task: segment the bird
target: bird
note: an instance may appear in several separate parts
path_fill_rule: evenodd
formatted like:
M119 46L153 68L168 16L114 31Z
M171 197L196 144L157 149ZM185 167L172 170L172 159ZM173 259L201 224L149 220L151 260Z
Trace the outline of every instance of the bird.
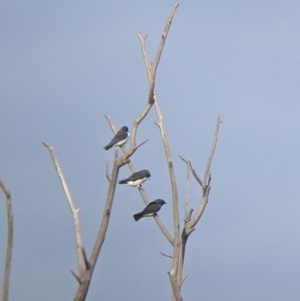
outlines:
M125 179L119 181L119 184L124 184L135 187L139 187L140 188L142 183L146 181L147 179L151 177L151 175L149 171L145 169L134 173L132 175Z
M156 215L156 211L157 213L165 203L166 204L167 203L163 200L161 199L157 199L154 201L149 203L144 209L144 210L139 213L133 215L134 220L137 221L143 217L150 217Z
M105 150L109 150L110 148L118 146L120 147L124 145L127 141L130 135L127 126L123 126L116 134L110 142L104 148Z

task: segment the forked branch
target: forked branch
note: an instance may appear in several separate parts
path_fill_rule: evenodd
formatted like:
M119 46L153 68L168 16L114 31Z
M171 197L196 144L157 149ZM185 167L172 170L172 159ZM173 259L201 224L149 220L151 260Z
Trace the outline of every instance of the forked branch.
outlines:
M84 259L82 253L82 243L80 230L78 212L79 214L80 209L76 209L73 202L72 197L61 169L53 148L49 143L43 142L42 143L48 150L52 159L54 166L66 197L70 210L72 214L76 240L76 249L78 266L79 276L80 277L82 276L84 269Z
M145 41L146 37L139 33L137 33L138 37L139 37L142 50L143 57L146 69L148 80L150 86L149 95L153 95L154 101L155 106L158 119L158 123L155 123L159 126L164 147L167 159L170 178L172 190L173 208L174 224L174 233L175 245L176 243L176 238L179 239L179 222L178 203L177 184L176 186L175 174L172 161L170 149L167 140L163 123L163 119L159 108L156 95L154 91L154 83L152 80L153 70L156 71L154 64L150 69L150 65L148 62L147 53L145 47ZM168 32L174 15L176 10L179 5L178 3L175 3L173 7L165 28L161 43L164 45L166 37ZM156 59L154 63L159 62L160 55Z
M131 147L135 146L135 142L137 127L140 123L143 120L150 110L154 102L154 92L156 73L159 61L161 56L171 23L177 7L180 5L176 3L175 3L168 19L163 33L161 39L155 58L154 63L152 67L148 77L149 81L148 101L145 108L141 114L135 120L132 128L131 141ZM139 33L137 33L138 36L141 40L142 35ZM147 67L148 69L148 64Z
M210 170L211 164L213 158L217 143L218 137L219 128L222 121L220 116L218 116L216 125L215 130L213 141L211 149L209 156L207 160L206 168L204 173L203 180L204 185L207 185L208 183L208 179L210 174Z
M128 151L125 151L125 148L122 147L123 152L123 156L117 159L117 151L115 158L111 176L109 178L109 188L106 202L101 223L97 238L89 261L91 268L85 271L82 281L83 282L79 287L76 293L74 300L76 301L80 301L85 299L95 265L102 246L104 241L106 232L108 225L112 204L116 187L116 183L118 175L119 169L122 165L131 163L129 159L138 148L146 142L146 140L137 146L136 145L136 135L138 126L146 116L150 110L153 104L153 99L152 94L154 93L149 92L147 104L142 112L135 120L132 127L131 132L130 147ZM154 88L155 77L157 65L149 78L151 78L152 85ZM163 41L159 50L158 49L159 58L163 48L164 42ZM113 130L115 130L110 122L110 118L107 116L105 116L109 122ZM141 194L144 191L139 190ZM151 92L151 86L149 90Z
M189 234L194 228L200 219L205 209L208 200L210 189L211 174L210 170L211 164L216 147L217 143L219 130L221 122L221 120L220 116L218 116L215 129L211 150L209 155L204 173L203 180L201 181L195 170L194 170L190 161L189 162L190 167L192 171L193 175L202 188L202 194L201 201L196 213L188 224L186 228L187 234Z
M130 158L137 149L148 141L146 140L138 145L131 148L120 157L118 157L118 150L115 151L115 157L111 175L109 177L109 186L106 201L104 207L101 221L100 226L94 246L89 261L83 253L85 260L84 259L86 268L84 272L82 277L80 278L81 282L74 297L74 301L81 301L85 300L91 280L93 272L95 267L102 247L104 242L110 219L111 213L114 197L118 175L120 167L130 162Z
M174 244L174 241L172 236L171 235L165 227L160 219L158 215L154 215L153 217L161 231L166 238L170 243L173 247ZM104 115L114 135L115 134L117 133L116 128L113 123L109 115ZM149 202L148 198L144 190L140 189L139 188L139 192L146 206L147 205L149 204ZM129 162L128 165L130 169L131 173L133 173L136 171L134 167L132 162ZM124 147L122 147L123 154L124 153L126 153L126 151Z
M176 301L181 301L180 288L177 278L178 278L178 267L180 263L180 254L181 250L180 243L180 228L179 219L178 196L177 187L174 168L169 145L167 139L163 122L163 118L159 107L156 95L154 91L154 83L152 79L153 71L156 67L156 64L159 60L159 56L154 62L153 67L148 61L145 45L145 37L138 33L147 74L149 85L149 98L153 96L158 121L156 124L159 128L165 152L169 174L171 186L172 194L173 216L174 240L174 246L172 266L171 272L169 274L170 279L172 287L173 295ZM165 38L168 32L172 19L179 4L175 3L172 10L166 25L164 33L162 37L163 43L165 42Z

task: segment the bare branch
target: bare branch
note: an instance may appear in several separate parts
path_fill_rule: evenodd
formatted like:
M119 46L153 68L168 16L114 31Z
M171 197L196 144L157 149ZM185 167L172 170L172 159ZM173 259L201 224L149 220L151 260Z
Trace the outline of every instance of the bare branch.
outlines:
M211 176L211 172L209 172L209 176L207 186L209 186L212 178Z
M153 96L157 116L158 120L157 124L159 127L164 148L166 156L170 179L172 192L173 215L174 237L174 248L172 268L171 273L169 274L173 292L176 301L180 301L181 300L179 284L177 280L178 273L178 268L180 257L181 248L180 247L180 233L178 201L178 196L177 187L174 169L170 150L166 135L162 117L154 88L154 80L153 75L156 71L156 63L159 61L160 55L156 57L154 64L151 68L148 62L145 46L145 38L141 34L137 34L140 40L143 56L148 78L149 86L149 93L148 97L150 101ZM165 39L170 25L176 9L180 5L177 3L175 3L169 18L161 41L161 45L164 45Z
M123 155L123 162L129 163L128 160L130 156L134 153L137 148L136 145L136 136L137 128L141 121L143 120L150 110L153 104L155 97L154 89L155 83L155 77L157 68L161 55L163 48L171 23L175 11L179 4L175 3L174 5L163 34L156 56L153 67L151 68L147 61L146 55L144 43L146 38L139 34L138 35L140 39L142 46L143 55L145 63L148 76L149 86L148 101L145 108L141 114L135 120L132 127L131 134L130 150ZM159 221L158 217L155 217L155 219L164 235L165 235L171 244L175 246L175 254L178 253L179 244L179 218L177 213L177 221L178 229L174 231L175 242L162 225ZM170 174L173 174L171 182L174 180L172 185L173 197L173 211L174 209L174 203L176 203L177 211L178 214L178 200L176 182L174 187L175 177L172 162L168 161L169 168ZM180 297L180 289L177 282L176 288L172 286L173 287L174 295ZM142 196L145 203L148 203L145 192L140 189L139 191ZM110 118L107 116L105 116L109 123L112 124ZM92 254L90 262L93 267L92 257L94 255ZM162 132L162 120L160 119L161 130ZM114 182L114 180L110 181L110 185ZM176 301L180 301L181 299L176 298ZM171 273L175 272L173 267ZM170 279L174 276L170 275ZM93 252L93 254L96 247L96 244ZM133 168L131 165L130 167L132 170ZM96 243L98 245L98 238ZM114 130L113 126L112 128L113 132ZM114 177L112 174L112 180ZM76 296L80 296L77 293ZM103 215L103 220L105 218ZM101 232L101 227L99 232ZM175 190L173 189L175 186ZM175 280L176 282L176 275Z
M189 162L181 156L179 154L180 159L186 163L187 167L186 183L185 198L185 223L189 221L189 217L188 202L189 187L189 183L190 167Z
M202 181L197 174L197 173L193 167L192 166L191 162L189 160L189 165L193 175L196 180L203 189L203 185Z
M91 266L87 258L86 253L84 248L83 247L81 248L83 256L86 269L90 269L91 267Z
M114 153L114 156L115 160L118 159L118 149L116 149Z
M162 116L158 105L157 98L155 93L154 91L153 97L155 100L154 104L155 104L156 111L158 118L159 122L155 124L160 128L160 129L163 142L167 158L168 165L169 169L169 174L171 169L172 171L172 177L170 173L171 181L171 182L173 197L173 201L175 197L176 201L177 199L177 213L175 216L178 220L178 226L179 224L178 203L178 199L177 190L173 166L171 158L170 150L168 144L162 120ZM143 36L139 33L138 32L138 36L140 40L144 59L145 64L147 72L149 84L151 84L151 71L149 70L149 66L146 52L145 47L145 40ZM175 3L173 9L178 7L178 3ZM179 236L179 230L180 229L176 230L178 238ZM176 226L175 226L174 227L174 228L180 228Z
M135 120L132 128L131 139L131 148L135 148L135 140L137 128L139 124L145 117L147 115L153 104L153 99L155 96L154 89L155 77L158 64L163 48L171 23L174 14L176 9L180 5L176 3L174 5L166 26L157 52L155 62L156 60L156 67L150 68L151 64L148 64L146 52L145 47L145 41L147 36L143 36L142 34L137 32L141 45L144 60L147 71L149 86L148 101L146 106L144 110L139 117ZM154 218L160 229L165 236L172 245L174 245L174 241L172 237L162 223L158 216L155 216ZM114 134L117 132L109 116L105 114L105 118L106 118ZM139 190L145 204L147 205L149 202L144 190L140 189ZM129 166L132 173L136 172L133 166L132 163L128 163ZM126 153L125 149L123 146L122 149L123 153Z
M131 148L135 146L135 141L137 128L141 121L143 120L150 110L154 102L154 90L156 73L158 65L164 46L168 33L169 29L171 25L172 19L175 13L176 9L179 5L178 3L175 3L166 24L156 55L153 66L152 65L151 72L148 63L147 64L147 69L150 74L148 75L149 84L148 101L146 106L144 110L140 115L140 116L135 119L132 129L131 140ZM144 37L139 33L137 33L140 40L144 44L146 37ZM143 51L143 55L147 54Z
M161 231L166 238L173 247L174 245L174 240L170 233L168 231L163 224L159 217L157 215L153 217Z
M171 275L177 275L177 271L180 258L179 259L180 247L180 230L179 217L178 198L178 194L174 168L170 148L167 139L163 122L163 118L161 114L157 99L155 99L155 106L157 117L159 121L158 124L165 152L169 174L171 186L172 193L173 215L174 239L174 246L173 261ZM174 295L176 295L174 292L174 287L173 290Z
M114 125L111 120L111 117L108 115L104 115L104 116L107 120L110 127L114 135L115 135L117 131L115 126Z
M111 176L109 175L108 164L109 166L109 161L107 161L106 166L106 177L109 182L111 181Z
M197 224L201 217L205 209L207 203L210 190L210 180L211 182L210 168L217 142L218 137L218 133L221 122L220 116L218 116L212 146L207 163L203 178L202 185L201 184L202 188L203 191L201 201L198 209L196 213L191 220L186 226L186 231L188 234L192 232L193 231L196 224ZM194 171L192 168L192 171L195 177Z
M80 279L76 274L76 273L71 270L70 269L71 274L72 274L79 284L80 286L82 283Z
M139 32L137 32L140 42L143 56L148 78L149 84L149 99L150 101L153 97L154 91L154 86L155 82L154 81L157 68L162 52L171 24L173 18L177 8L178 8L179 4L178 3L174 3L172 10L168 19L163 33L161 39L160 43L153 65L150 65L148 62L145 46L145 41L148 35L144 36Z
M109 187L105 205L104 207L102 219L101 223L96 242L94 247L89 261L93 268L95 264L99 253L104 241L107 228L109 221L112 204L115 191L117 178L120 166L120 162L117 162L122 158L120 158L114 162L112 173L112 179L110 183L109 182Z
M207 180L208 176L210 173L210 168L214 153L216 148L218 136L219 128L222 121L221 120L220 116L218 116L215 131L213 141L211 149L207 162L206 168L204 173L203 180L204 185L207 185Z
M81 301L85 299L90 283L93 272L100 252L104 242L110 218L111 210L114 198L116 188L116 184L120 167L130 162L129 159L132 154L141 146L148 141L144 141L137 146L129 149L122 157L118 157L118 150L115 151L115 157L111 176L110 177L108 192L105 204L103 211L103 215L98 233L94 247L89 262L87 259L84 251L82 248L82 254L85 259L86 269L83 274L81 282L74 297L74 301Z
M140 41L141 49L144 61L145 67L147 71L148 82L149 80L150 82L151 70L150 72L151 68L149 65L146 52L145 43L147 36L148 35L144 36L141 34L143 33L137 32L136 33Z
M167 21L164 31L162 35L160 44L151 70L150 84L149 91L149 101L153 98L155 82L155 76L158 64L161 57L162 52L171 24L172 20L176 10L179 5L178 3L174 3L173 8Z
M82 284L78 288L73 301L80 301L85 300L95 266L100 252L103 245L110 218L110 216L116 188L116 184L120 167L124 164L123 157L119 158L114 160L114 162L111 177L111 181L109 182L109 186L106 201L104 206L102 218L99 230L97 236L95 244L93 248L91 256L89 262L90 268L85 270L82 279Z
M188 166L188 160L184 159L181 155L178 155L180 159L186 163Z
M160 255L173 259L173 256L167 254L161 251L160 253L162 254Z
M172 237L164 226L158 215L153 216L153 217L164 236L165 236L172 246L174 245L174 241ZM148 206L149 202L148 197L143 189L139 189L139 192L146 206L147 204ZM105 115L106 120L107 120L109 125L111 129L114 134L116 133L116 129L110 117L111 116ZM130 163L129 161L128 165L132 174L136 171L131 161ZM121 148L124 154L126 153L126 151L124 147Z
M13 217L12 210L11 195L9 190L1 180L0 182L0 188L4 193L6 197L7 217L7 245L6 250L5 265L4 274L3 285L3 289L2 300L4 301L8 301L9 289L9 282L11 267L12 254L13 240Z
M59 164L54 151L53 147L49 144L45 142L41 142L48 150L50 154L56 171L64 192L70 209L73 217L73 221L74 225L76 241L77 260L78 262L78 269L80 277L81 277L84 269L84 260L83 258L81 249L82 245L81 235L80 230L78 213L80 209L76 209L73 202L69 189L66 182Z
M125 159L126 160L127 160L134 154L137 149L148 141L148 139L145 140L137 146L133 147L135 148L130 148L130 150L126 153L123 155Z
M180 286L182 286L188 275L186 274L183 278L181 282Z

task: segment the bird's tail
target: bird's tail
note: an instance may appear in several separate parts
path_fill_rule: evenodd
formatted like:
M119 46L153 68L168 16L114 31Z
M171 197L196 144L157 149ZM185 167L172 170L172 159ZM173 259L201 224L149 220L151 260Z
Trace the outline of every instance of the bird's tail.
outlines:
M133 217L135 221L137 221L143 217L143 214L141 213L136 213L138 214L134 214Z
M126 184L126 181L125 180L121 180L120 179L119 184Z
M109 150L112 146L109 144L104 147L105 150Z

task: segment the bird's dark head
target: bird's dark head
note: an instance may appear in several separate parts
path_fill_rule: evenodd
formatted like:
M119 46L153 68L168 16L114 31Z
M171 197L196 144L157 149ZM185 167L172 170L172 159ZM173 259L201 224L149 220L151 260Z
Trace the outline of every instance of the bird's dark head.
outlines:
M162 205L167 204L164 200L160 199L155 200L158 202L156 203L159 203L162 207Z
M151 176L150 172L147 170L145 170L145 171L147 178L150 178Z
M128 127L127 126L123 126L122 129L126 132L128 132Z

